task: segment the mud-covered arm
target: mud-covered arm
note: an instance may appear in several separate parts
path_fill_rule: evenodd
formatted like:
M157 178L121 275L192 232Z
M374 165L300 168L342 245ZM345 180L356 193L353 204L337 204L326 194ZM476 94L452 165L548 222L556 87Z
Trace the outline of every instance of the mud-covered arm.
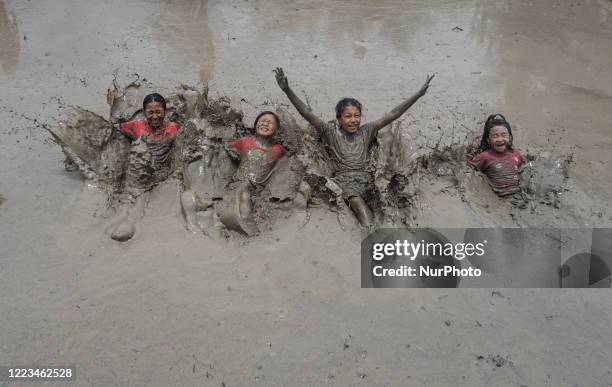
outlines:
M516 150L514 152L518 155L520 160L520 164L518 167L518 173L520 174L527 169L533 168L532 167L532 165L530 161L526 159L520 151Z
M485 152L481 152L475 156L471 159L467 160L467 165L473 169L481 171L483 167L483 166L486 162L486 154Z
M419 91L396 107L379 119L373 122L374 130L377 131L388 125L392 122L400 117L407 110L419 99L426 93L430 83L433 78L434 78L435 74L430 76L428 75L425 82Z
M277 82L279 86L287 96L296 109L304 119L305 119L312 125L319 130L323 128L324 122L312 112L308 106L297 96L289 86L288 83L287 77L286 77L282 68L279 67L274 70Z
M125 122L120 122L120 123L116 125L116 131L121 134L121 135L126 137L132 141L136 139L134 131L132 126L131 126L129 121Z
M236 161L240 161L241 159L241 150L242 142L240 139L224 144L224 148L230 158Z
M519 180L519 186L522 192L531 195L536 193L537 182L535 178L535 171L534 166L531 161L525 158L522 153L517 150L514 151L519 155L521 164L518 168Z

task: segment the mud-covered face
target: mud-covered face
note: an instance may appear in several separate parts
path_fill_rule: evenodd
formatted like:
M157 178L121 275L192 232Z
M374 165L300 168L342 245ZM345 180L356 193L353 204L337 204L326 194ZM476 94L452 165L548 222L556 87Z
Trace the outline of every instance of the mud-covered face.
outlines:
M506 127L502 125L498 125L490 128L489 139L489 143L492 149L497 152L502 153L506 151L511 142L511 138Z
M359 129L361 120L361 112L357 107L353 106L346 106L343 111L339 119L340 126L343 130L348 133L355 133Z
M162 126L165 116L165 110L160 102L153 101L148 103L145 107L144 114L147 121L149 125L152 129L158 129Z
M264 138L269 138L273 137L277 130L278 126L276 119L273 115L269 114L264 114L257 120L255 129L257 134L258 135Z

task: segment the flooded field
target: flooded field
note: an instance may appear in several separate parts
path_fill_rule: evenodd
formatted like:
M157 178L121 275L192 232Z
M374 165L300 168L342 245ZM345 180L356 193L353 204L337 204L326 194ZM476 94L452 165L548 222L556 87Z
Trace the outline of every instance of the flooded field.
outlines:
M472 191L475 206L469 207L438 180L422 187L413 220L423 226L524 226L610 227L612 119L609 106L612 101L612 1L358 1L120 1L86 2L67 0L49 2L0 0L0 141L0 293L0 365L77 365L77 385L388 385L507 385L604 386L612 383L610 324L612 300L607 290L470 289L360 289L360 230L351 218L344 231L328 206L313 205L306 225L295 217L279 218L273 228L252 239L213 240L187 231L179 206L180 187L174 180L153 189L136 237L125 244L112 241L105 230L111 222L106 195L75 172L64 171L64 156L45 128L56 126L69 106L78 106L108 118L107 92L114 79L122 85L143 78L163 88L208 84L210 98L229 97L233 106L242 109L246 126L263 110L285 109L299 127L307 127L275 82L272 68L283 66L295 91L324 119L333 120L335 103L345 95L359 99L364 107L364 123L377 118L417 91L427 74L437 73L427 94L400 119L402 149L410 156L421 138L461 138L480 134L484 119L492 112L502 112L512 124L516 148L571 157L568 183L560 210L541 205L535 215L515 216L481 210L491 199ZM396 138L386 129L380 132L381 144Z

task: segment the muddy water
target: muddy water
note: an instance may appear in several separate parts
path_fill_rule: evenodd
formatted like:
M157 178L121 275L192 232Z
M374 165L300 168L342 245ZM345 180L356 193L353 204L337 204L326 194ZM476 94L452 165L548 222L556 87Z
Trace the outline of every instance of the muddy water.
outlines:
M207 78L214 72L213 83L218 91L241 99L251 117L263 102L286 102L275 86L270 71L276 65L284 66L296 90L303 91L314 110L331 119L333 103L343 96L355 96L365 104L365 120L376 118L418 88L427 72L439 73L429 95L421 104L465 113L467 125L477 131L485 113L496 111L504 112L515 126L518 146L555 144L561 150L575 152L574 174L590 192L612 198L612 186L606 177L606 165L612 160L606 151L612 139L608 126L610 116L608 108L612 94L612 78L607 70L612 63L612 55L606 50L612 39L611 22L612 6L606 1L595 1L566 5L542 2L439 2L433 7L427 2L388 2L382 3L362 2L352 6L346 2L297 2L292 6L280 7L274 1L212 3L204 15L201 4L173 3L168 17L154 29L162 35L161 48L173 57L178 50L192 62L186 70L190 72L199 67L201 76ZM208 18L208 31L193 21L193 14ZM191 15L184 26L176 29L175 15ZM199 39L183 39L186 34ZM202 72L203 63L210 73Z
M10 73L14 72L17 64L20 50L20 41L15 18L13 14L6 9L4 3L0 3L0 36L2 40L0 44L1 49L0 54L2 61L0 66L3 72Z
M588 1L564 5L545 2L530 2L516 1L502 4L486 3L478 7L473 25L473 33L491 55L492 63L496 68L497 78L503 81L503 101L507 112L519 125L519 138L524 142L540 144L555 143L562 147L574 150L576 164L572 173L591 192L600 192L610 199L612 192L607 166L612 160L609 150L612 139L609 124L611 116L609 109L612 98L612 78L604 73L612 64L612 56L607 48L612 42L612 4L608 1ZM492 18L496 23L487 23Z
M96 111L105 109L101 96L114 72L125 78L136 72L159 83L210 81L214 93L230 95L242 103L249 121L264 103L287 103L275 84L270 70L279 64L286 69L291 84L307 98L315 111L331 120L333 103L347 94L364 102L366 120L374 119L417 89L427 73L439 73L429 95L414 110L430 107L462 112L470 129L479 130L485 112L503 111L515 126L517 145L556 143L562 149L575 150L574 174L586 188L594 193L611 197L612 187L605 177L611 138L607 126L612 79L607 71L612 59L606 48L612 38L610 3L602 0L566 5L543 2L438 2L434 7L427 2L362 2L352 6L346 2L300 1L291 6L279 6L276 2L252 1L207 2L203 1L85 5L75 1L65 1L56 5L2 2L2 85L10 106L37 115L47 105L42 118L55 117L53 97L61 97L64 102L84 104ZM433 119L431 112L419 118Z
M138 237L128 244L115 244L99 231L106 225L104 197L61 168L63 156L40 125L55 123L62 105L78 105L107 117L106 91L115 75L124 85L138 74L164 86L209 81L212 96L230 95L245 111L248 124L264 106L288 103L274 82L272 67L283 66L295 91L325 118L333 119L332 104L345 95L362 100L366 120L374 119L417 90L429 72L438 72L430 91L405 117L405 125L435 131L435 122L457 122L458 127L479 131L488 112L501 111L513 122L518 148L538 144L576 152L571 172L583 191L610 201L612 190L606 167L610 162L609 102L612 95L610 1L553 2L489 1L440 2L252 1L197 2L185 1L84 2L76 0L45 2L0 1L0 126L0 191L6 199L0 208L0 327L0 364L77 363L83 385L173 385L204 380L216 385L367 384L457 384L457 374L465 385L486 385L501 378L508 384L541 385L599 385L611 383L609 325L611 318L609 293L506 290L494 295L487 291L364 292L359 290L358 230L339 231L334 214L316 207L303 230L289 221L284 231L247 244L220 245L186 233L179 211L176 187L167 186L154 193ZM499 368L489 360L499 356L509 360ZM534 333L530 340L516 340L527 332Z

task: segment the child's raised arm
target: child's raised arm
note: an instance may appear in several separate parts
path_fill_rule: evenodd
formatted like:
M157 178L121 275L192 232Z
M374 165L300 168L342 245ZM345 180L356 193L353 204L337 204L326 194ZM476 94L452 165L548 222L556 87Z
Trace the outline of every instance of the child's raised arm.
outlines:
M435 74L433 75L428 75L425 82L419 91L379 119L373 122L374 127L376 131L381 129L389 124L398 118L420 98L426 93L430 83L433 78L434 78Z
M291 89L288 84L288 80L284 73L283 68L277 67L274 71L278 85L285 93L291 102L298 111L302 117L308 121L312 125L319 130L323 127L324 123L321 119L314 114L310 109Z

